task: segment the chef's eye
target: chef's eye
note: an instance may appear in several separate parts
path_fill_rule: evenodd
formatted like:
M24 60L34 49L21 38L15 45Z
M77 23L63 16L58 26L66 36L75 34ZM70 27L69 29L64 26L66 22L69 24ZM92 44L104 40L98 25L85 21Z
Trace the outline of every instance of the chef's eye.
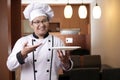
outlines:
M45 24L49 22L47 21L49 20L45 19L41 21L40 20L34 21L31 23L38 25L42 23L43 24Z

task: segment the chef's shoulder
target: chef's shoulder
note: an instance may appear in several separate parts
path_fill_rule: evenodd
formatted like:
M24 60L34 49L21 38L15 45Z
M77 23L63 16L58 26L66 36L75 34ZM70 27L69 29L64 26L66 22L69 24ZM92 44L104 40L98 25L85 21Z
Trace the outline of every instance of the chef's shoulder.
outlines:
M29 35L20 37L17 41L16 43L19 43L17 42L22 43L27 42L32 39L32 35L31 34Z

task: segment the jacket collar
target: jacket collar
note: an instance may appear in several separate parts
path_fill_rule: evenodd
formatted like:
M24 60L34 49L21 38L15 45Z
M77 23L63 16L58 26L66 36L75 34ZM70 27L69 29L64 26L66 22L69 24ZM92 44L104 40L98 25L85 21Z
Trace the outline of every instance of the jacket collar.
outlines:
M33 31L33 37L37 39L39 38ZM49 34L49 32L47 32L44 36L45 39Z

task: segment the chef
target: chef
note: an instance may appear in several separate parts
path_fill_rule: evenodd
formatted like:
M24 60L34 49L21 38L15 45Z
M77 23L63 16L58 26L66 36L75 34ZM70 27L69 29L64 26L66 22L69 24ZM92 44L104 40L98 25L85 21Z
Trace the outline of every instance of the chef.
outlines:
M24 15L26 19L28 19L30 23L30 27L32 28L34 32L33 33L26 36L24 36L19 39L18 39L13 48L12 51L7 60L7 66L10 71L14 71L18 68L20 67L21 69L21 80L58 80L58 71L61 67L64 70L68 71L72 69L73 63L68 52L67 54L66 51L60 50L53 50L52 47L57 47L64 46L64 43L59 38L49 34L48 30L49 26L49 21L53 18L54 14L54 13L50 6L46 4L34 3L32 3L28 5L23 12Z

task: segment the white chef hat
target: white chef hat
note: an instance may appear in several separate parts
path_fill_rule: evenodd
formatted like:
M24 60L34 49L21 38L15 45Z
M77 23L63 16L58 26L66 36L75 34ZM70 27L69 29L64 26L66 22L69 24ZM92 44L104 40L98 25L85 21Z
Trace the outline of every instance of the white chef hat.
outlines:
M36 2L37 3L32 3L27 6L23 12L24 15L27 20L28 18L30 22L31 21L35 18L39 16L47 16L49 20L54 16L53 10L51 8L48 4L43 4Z

